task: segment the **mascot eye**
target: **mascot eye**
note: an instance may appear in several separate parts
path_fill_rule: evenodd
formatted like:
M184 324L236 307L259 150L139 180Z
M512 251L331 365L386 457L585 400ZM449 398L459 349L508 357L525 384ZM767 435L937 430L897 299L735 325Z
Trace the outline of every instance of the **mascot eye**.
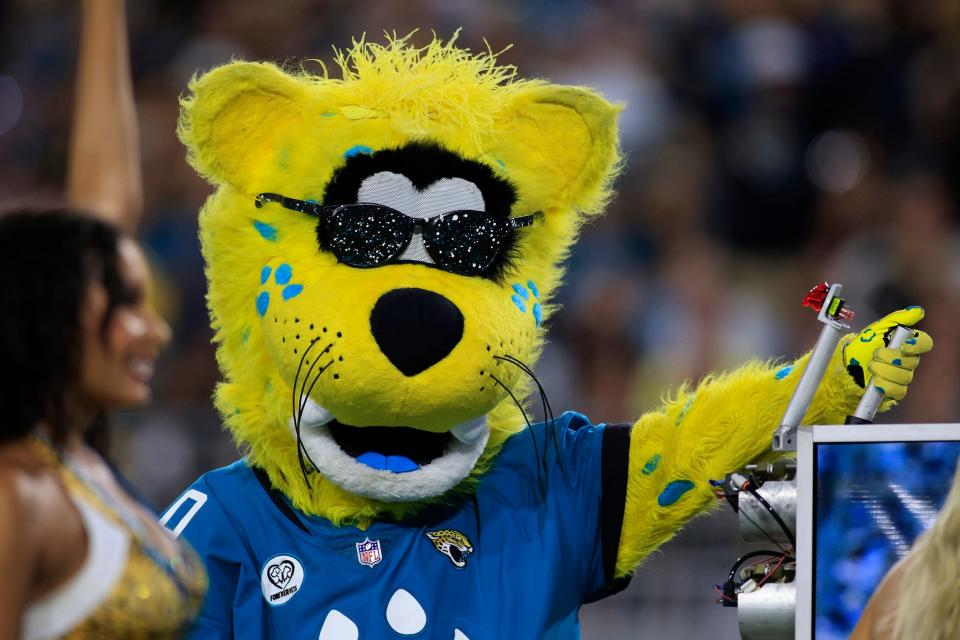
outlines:
M518 222L525 219L506 219L487 212L475 211L453 211L429 219L424 222L422 233L424 245L428 253L440 267L451 272L463 275L475 275L485 272L495 261L506 245L515 228L531 224L534 220L528 215L529 221Z
M324 206L263 192L256 197L257 208L268 202L276 202L289 209L319 217L318 234L322 246L333 253L341 263L360 268L376 267L396 259L409 244L415 233L421 234L425 249L438 267L452 273L468 276L483 274L494 265L511 242L515 230L532 224L544 216L541 212L517 218L504 218L486 211L452 211L427 219L415 219L384 205L369 203Z
M416 227L416 221L393 209L380 205L371 204L355 206L342 206L334 208L328 215L321 217L319 228L322 245L334 254L341 263L360 268L367 268L386 263L402 253L409 243Z

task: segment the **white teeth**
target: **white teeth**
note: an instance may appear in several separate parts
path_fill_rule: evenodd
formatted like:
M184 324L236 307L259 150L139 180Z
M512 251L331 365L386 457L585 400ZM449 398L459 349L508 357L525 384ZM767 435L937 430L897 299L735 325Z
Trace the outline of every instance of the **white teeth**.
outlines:
M137 358L130 361L129 366L130 370L138 379L146 381L152 378L154 370L154 366L151 360Z
M305 427L310 428L325 425L334 419L333 414L311 399L301 395L300 402L304 407L301 417L300 424L301 428ZM295 416L290 418L290 425L295 427Z
M486 423L486 415L461 424L450 430L451 435L462 443L470 445L475 443L486 437L489 430Z

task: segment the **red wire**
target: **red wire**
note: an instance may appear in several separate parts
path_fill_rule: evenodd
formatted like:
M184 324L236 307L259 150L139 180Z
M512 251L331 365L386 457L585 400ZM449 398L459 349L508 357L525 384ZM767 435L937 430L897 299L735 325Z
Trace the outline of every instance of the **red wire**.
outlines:
M772 558L770 556L765 558L761 558L751 563L740 569L741 572L745 569L748 569L762 563L767 562Z
M723 594L723 590L719 587L718 586L714 586L714 588L719 594L722 599L727 600L731 602L736 602L735 598L730 598L730 597Z
M778 570L785 560L787 556L781 556L777 564L762 578L760 582L756 583L758 588L761 586Z

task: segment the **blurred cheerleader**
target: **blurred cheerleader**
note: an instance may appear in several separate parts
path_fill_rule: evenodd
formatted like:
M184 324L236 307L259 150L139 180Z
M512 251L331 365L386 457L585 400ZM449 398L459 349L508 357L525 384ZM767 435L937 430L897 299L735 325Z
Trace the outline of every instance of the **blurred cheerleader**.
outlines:
M850 640L954 640L960 637L960 463L951 488L937 520L930 530L920 537L908 555L891 569L871 598Z
M0 217L0 269L9 283L0 289L0 491L0 571L5 579L0 606L0 639L176 637L184 632L196 614L206 588L206 577L197 555L166 532L104 457L108 412L141 405L150 399L149 385L158 352L169 339L169 328L150 303L150 272L139 246L118 227L133 228L142 208L138 143L127 57L124 5L120 0L85 1L74 134L71 146L68 193L70 204L92 213L88 217L67 211L17 212Z

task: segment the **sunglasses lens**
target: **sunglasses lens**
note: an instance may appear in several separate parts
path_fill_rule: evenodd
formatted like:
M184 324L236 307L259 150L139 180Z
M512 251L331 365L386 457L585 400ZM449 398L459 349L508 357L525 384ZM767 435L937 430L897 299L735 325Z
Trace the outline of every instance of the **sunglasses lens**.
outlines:
M353 205L337 209L327 217L323 224L323 242L341 263L356 267L370 267L380 265L399 255L407 245L412 233L413 221L399 212L389 208L376 205Z
M500 251L509 232L509 227L506 221L489 212L471 211L456 211L446 214L434 222L424 234L424 242L430 254L440 267L448 271L462 275L475 275L483 272L492 264Z

